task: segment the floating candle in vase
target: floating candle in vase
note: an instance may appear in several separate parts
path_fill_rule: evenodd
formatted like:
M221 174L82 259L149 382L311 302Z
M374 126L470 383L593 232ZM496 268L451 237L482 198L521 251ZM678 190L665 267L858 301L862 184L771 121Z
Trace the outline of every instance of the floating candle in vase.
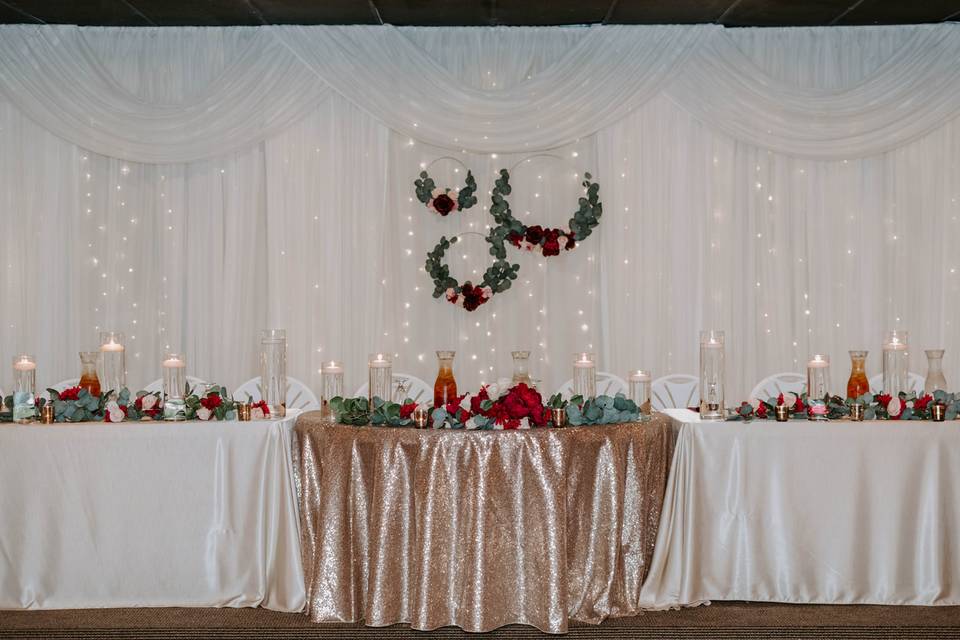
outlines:
M13 389L13 411L12 418L15 422L22 423L32 422L36 415L35 395L36 381L36 363L33 357L23 353L13 359L14 384Z
M700 386L701 392L700 415L701 420L715 421L724 419L725 362L724 332L716 330L703 330L700 335Z
M166 421L181 421L186 419L186 407L184 398L186 391L186 361L183 355L175 353L168 353L162 363L164 404L163 416Z
M99 378L101 388L117 393L126 386L125 353L124 336L122 332L107 331L100 333L100 349L101 371Z
M368 398L372 409L374 397L388 402L392 400L392 360L388 354L379 353L370 356L368 363Z
M909 356L908 345L908 332L901 330L892 330L887 333L883 348L883 360L882 364L883 380L883 392L895 398L901 392L910 392L908 377Z
M322 365L321 370L321 408L322 416L329 418L333 416L329 406L329 401L333 398L338 397L342 397L343 390L344 370L343 363L336 361L330 361Z
M642 418L648 417L651 412L651 376L648 371L636 370L630 374L628 381L630 398L638 407Z
M580 396L586 399L592 398L596 396L596 375L595 354L586 352L575 353L573 385L572 392L574 396Z
M809 409L808 416L810 420L827 420L827 407L825 399L829 394L829 356L817 354L811 358L807 365L807 388Z

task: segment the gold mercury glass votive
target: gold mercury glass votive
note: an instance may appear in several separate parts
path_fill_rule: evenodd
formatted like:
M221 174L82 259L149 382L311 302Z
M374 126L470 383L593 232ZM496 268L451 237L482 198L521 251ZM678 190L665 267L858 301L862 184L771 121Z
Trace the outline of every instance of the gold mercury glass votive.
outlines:
M55 415L54 406L51 404L47 404L40 408L40 422L43 424L53 424L55 420Z
M946 404L936 403L931 406L931 413L933 421L937 422L941 422L945 421L946 409Z
M550 408L553 425L556 427L563 427L567 425L567 414L565 408Z
M414 409L412 416L416 428L427 428L429 421L429 409L419 406Z
M237 416L239 421L251 421L251 410L252 412L251 404L246 402L237 402L236 404Z
M864 419L865 406L859 403L851 404L850 411L850 419L854 421L863 421Z
M789 407L785 405L779 405L775 407L775 420L779 422L787 422L789 418Z

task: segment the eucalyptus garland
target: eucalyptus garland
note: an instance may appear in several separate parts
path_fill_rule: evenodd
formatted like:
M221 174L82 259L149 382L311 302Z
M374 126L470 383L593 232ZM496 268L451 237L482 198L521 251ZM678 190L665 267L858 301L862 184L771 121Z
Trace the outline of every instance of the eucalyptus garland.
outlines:
M439 298L444 295L448 301L462 307L468 311L472 311L488 301L496 294L505 291L511 287L512 281L516 279L519 269L519 264L511 264L505 259L506 254L501 240L499 244L492 233L485 237L485 241L491 244L490 253L498 258L487 268L480 283L474 285L470 280L461 284L455 277L451 276L449 266L443 262L447 250L459 240L458 236L447 239L444 235L432 251L428 252L425 269L432 279L435 287L432 297Z
M501 169L500 174L491 193L492 204L490 211L497 225L492 232L500 246L507 242L519 248L531 251L537 250L547 257L559 255L561 249L570 250L590 235L602 216L602 203L599 198L599 184L594 182L590 173L585 173L582 184L586 192L578 201L579 207L569 222L569 229L545 228L540 225L526 225L513 216L509 203L505 196L511 193L509 170Z
M419 179L415 180L416 196L426 207L442 216L446 216L454 211L468 209L475 205L477 201L475 194L477 188L476 181L468 169L464 186L458 190L447 188L438 188L433 180L426 171L421 171Z

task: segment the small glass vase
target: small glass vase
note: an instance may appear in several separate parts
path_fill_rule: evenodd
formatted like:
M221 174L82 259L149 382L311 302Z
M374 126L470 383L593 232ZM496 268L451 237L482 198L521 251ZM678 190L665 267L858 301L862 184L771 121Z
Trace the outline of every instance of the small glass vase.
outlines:
M703 330L700 335L700 388L701 392L700 413L700 419L707 421L724 421L725 365L725 349L724 332L716 330Z
M284 329L267 329L261 331L260 365L261 371L261 388L262 400L267 404L271 416L280 417L285 416L285 409L287 382L286 375L286 333Z
M849 354L851 361L851 373L847 383L847 398L858 399L863 395L869 393L869 382L866 374L865 363L869 351L861 350L850 350Z
M924 394L931 394L937 390L947 391L945 376L943 372L942 363L945 350L941 349L936 349L932 350L924 350L928 361L928 370L924 385Z
M78 386L82 389L87 390L90 395L95 397L99 397L101 392L101 385L98 377L97 368L100 352L80 352L79 355L81 363L81 374Z
M532 387L531 379L529 373L529 363L530 351L512 351L511 353L513 360L513 373L511 381L511 386L515 386L522 383Z
M457 398L457 386L452 367L455 356L455 351L437 351L438 365L439 369L434 388L434 407L443 407Z

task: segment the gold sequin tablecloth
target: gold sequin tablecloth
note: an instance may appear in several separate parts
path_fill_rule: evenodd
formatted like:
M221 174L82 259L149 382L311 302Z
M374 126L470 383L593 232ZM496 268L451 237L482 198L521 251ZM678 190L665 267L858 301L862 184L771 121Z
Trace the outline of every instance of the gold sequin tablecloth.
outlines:
M647 423L516 431L461 431L345 426L322 421L317 411L301 416L296 425L300 455L302 544L309 616L315 621L364 622L375 627L404 622L424 631L452 624L471 631L484 631L515 622L553 633L566 632L568 619L591 622L639 613L639 592L652 556L665 488L676 436L669 420L661 415Z

